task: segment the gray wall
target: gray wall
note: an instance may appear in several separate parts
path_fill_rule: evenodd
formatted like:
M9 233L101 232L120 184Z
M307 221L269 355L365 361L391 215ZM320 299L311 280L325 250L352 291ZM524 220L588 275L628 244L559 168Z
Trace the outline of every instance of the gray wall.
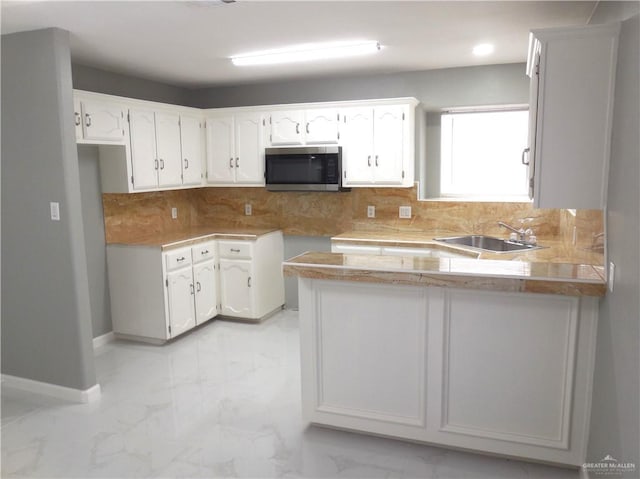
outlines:
M326 237L284 236L284 258L288 259L308 251L324 251L329 252L331 249L330 238ZM285 277L285 307L288 309L298 309L298 278Z
M180 105L189 106L191 98L191 90L163 83L115 73L84 65L73 63L72 71L73 88L107 94Z
M98 147L93 145L77 145L78 154L82 213L83 219L88 281L93 337L112 332L111 312L106 257L106 247L101 190L100 173L98 158Z
M91 318L82 221L77 152L74 133L69 34L56 28L2 36L2 67L2 192L2 373L78 389L86 389L96 384L91 336ZM61 221L51 221L49 215L49 201L60 202Z
M205 108L304 102L352 100L415 96L428 110L446 107L476 105L489 105L505 103L505 98L514 103L528 103L528 83L525 76L523 63L502 65L482 66L364 76L286 81L247 85L201 89L192 91L192 104Z
M634 462L637 468L635 472L624 477L640 477L639 408L640 344L640 306L638 293L640 289L640 199L638 186L640 179L640 147L638 135L640 128L640 16L636 16L622 23L619 46L616 79L611 158L606 216L608 259L616 264L616 278L614 292L607 294L600 306L590 440L587 459L589 463L599 461L609 453L620 462ZM601 2L592 23L602 23L625 18L634 11L638 13L638 3Z

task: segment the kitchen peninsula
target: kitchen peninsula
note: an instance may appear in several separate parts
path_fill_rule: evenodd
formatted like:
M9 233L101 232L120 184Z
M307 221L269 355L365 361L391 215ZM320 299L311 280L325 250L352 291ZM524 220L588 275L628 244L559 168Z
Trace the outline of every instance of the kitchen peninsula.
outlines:
M599 298L606 290L601 264L553 263L552 256L566 254L558 247L479 260L474 257L427 257L375 254L331 253L306 253L284 262L284 275L299 277L303 418L312 423L435 444L579 467L584 462L588 437ZM350 233L333 238L334 243L351 241L380 246L392 244L390 239ZM412 247L439 247L432 241L413 242Z

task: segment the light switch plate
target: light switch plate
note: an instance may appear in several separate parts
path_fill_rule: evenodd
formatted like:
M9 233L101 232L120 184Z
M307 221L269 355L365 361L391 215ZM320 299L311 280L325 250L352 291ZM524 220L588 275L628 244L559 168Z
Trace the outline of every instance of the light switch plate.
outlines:
M367 207L367 217L370 218L375 218L375 206L371 205L370 205L368 206Z
M178 211L176 207L172 207L171 210L171 215L172 219L177 219L178 215Z
M400 206L399 209L399 218L408 219L410 219L412 214L411 207L412 206Z
M609 268L607 280L608 284L609 291L612 292L614 291L615 269L615 264L612 262L609 263Z
M60 221L60 214L59 203L57 202L50 202L50 210L51 220L54 221Z
M250 204L245 204L245 215L247 216L251 216L252 214L252 205Z

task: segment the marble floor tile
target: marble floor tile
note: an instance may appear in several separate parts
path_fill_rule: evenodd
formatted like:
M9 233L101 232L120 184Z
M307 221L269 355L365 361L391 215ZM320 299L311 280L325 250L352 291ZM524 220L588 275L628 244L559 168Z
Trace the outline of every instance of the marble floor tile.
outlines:
M11 390L2 390L1 477L99 478L359 478L578 479L578 471L497 458L305 425L301 420L299 351L297 311L284 311L259 324L213 321L164 346L152 346L133 342L115 341L96 349L96 373L103 392L99 401L91 404L72 404L59 400Z

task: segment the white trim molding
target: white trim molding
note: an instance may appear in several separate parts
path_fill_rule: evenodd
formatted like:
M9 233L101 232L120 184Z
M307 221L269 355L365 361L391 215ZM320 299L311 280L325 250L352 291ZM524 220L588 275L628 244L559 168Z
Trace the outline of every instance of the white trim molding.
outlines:
M115 338L114 332L112 331L93 338L93 348L94 350L101 346L113 341Z
M1 376L2 388L10 388L50 396L69 401L80 403L90 403L99 399L101 395L101 389L99 383L85 390L76 389L39 381L3 374Z

